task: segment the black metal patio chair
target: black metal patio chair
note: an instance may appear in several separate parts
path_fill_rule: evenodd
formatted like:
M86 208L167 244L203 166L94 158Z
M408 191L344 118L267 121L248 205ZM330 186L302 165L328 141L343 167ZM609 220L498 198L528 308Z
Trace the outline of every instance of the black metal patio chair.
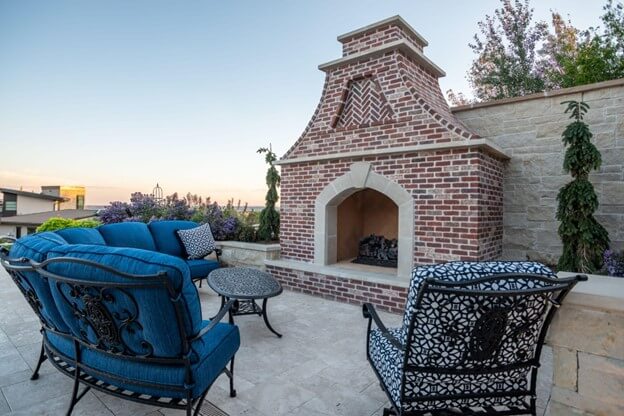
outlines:
M402 328L386 328L371 304L363 304L363 314L368 320L367 343L367 357L389 400L392 407L384 409L384 415L536 415L536 385L542 347L547 330L557 308L576 283L588 278L580 275L560 280L552 271L539 263L529 262L453 262L444 264L420 267L414 270L408 294Z

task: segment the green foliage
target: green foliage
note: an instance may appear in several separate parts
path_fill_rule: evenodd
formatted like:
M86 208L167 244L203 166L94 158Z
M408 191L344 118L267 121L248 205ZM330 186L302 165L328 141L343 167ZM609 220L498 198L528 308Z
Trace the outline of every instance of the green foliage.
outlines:
M558 231L563 243L563 252L558 264L558 269L573 272L592 273L601 267L603 253L607 249L609 242L608 231L592 216L598 207L598 199L593 186L589 180L589 173L593 170L599 169L601 162L601 156L598 150L591 141L592 135L587 124L582 120L589 108L585 102L567 101L561 104L568 105L564 113L570 113L570 118L575 121L568 125L562 135L562 140L567 149L564 158L563 167L566 173L570 173L573 179L561 189L557 197L558 203L557 218L560 222Z
M475 97L480 100L498 99L519 96L555 88L570 87L620 78L624 78L624 6L620 1L607 0L601 20L602 28L591 27L582 31L574 27L570 21L565 21L558 12L552 12L551 27L543 21L533 21L533 10L529 5L529 0L501 0L501 7L478 24L479 30L470 46L476 55L468 75ZM468 101L460 94L449 90L447 94L452 105L461 105Z
M269 167L266 177L266 182L268 189L265 199L265 207L260 213L259 218L258 239L264 241L277 240L279 237L280 219L279 212L274 208L279 198L277 189L280 184L281 178L274 164L277 159L276 154L272 151L271 147L267 148L260 148L256 153L266 153L265 160Z
M42 224L38 228L37 226L36 232L53 231L69 228L93 228L97 227L102 224L100 221L93 219L87 219L77 220L65 218L55 217L49 219Z

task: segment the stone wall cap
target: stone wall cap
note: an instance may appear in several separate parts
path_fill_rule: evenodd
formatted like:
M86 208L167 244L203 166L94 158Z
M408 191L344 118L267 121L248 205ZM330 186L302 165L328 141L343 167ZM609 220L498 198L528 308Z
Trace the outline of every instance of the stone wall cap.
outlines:
M358 36L363 35L376 30L377 28L393 24L402 28L417 39L421 43L423 47L428 46L427 40L421 35L399 15L393 16L348 32L337 37L337 40L342 43L345 43Z
M280 251L280 243L257 243L237 241L227 240L229 241L216 241L216 246L219 248L227 247L238 248L249 250L267 252Z
M444 77L446 73L409 42L403 38L383 45L352 54L346 56L317 66L322 71L329 72L339 67L360 61L364 61L389 52L397 50L402 52L414 60L426 70L437 78Z
M452 107L450 109L453 113L477 109L515 103L532 100L559 96L580 93L609 88L620 86L624 86L624 78L620 78L618 79L583 85L573 87L550 90L518 97L514 97L475 103Z
M624 313L624 278L598 275L588 275L588 280L584 282L579 282L564 301L564 304L570 304L600 310ZM560 277L572 277L579 273L560 272L556 275Z

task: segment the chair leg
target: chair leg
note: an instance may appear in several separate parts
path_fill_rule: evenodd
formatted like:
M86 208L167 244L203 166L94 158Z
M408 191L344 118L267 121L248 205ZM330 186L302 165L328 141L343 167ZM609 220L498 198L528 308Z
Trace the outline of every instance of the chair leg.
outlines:
M207 389L203 394L198 401L197 401L195 410L193 414L193 416L197 416L201 413L199 413L209 389Z
M42 364L47 358L46 354L45 353L43 342L42 343L40 354L38 361L38 362L34 371L30 378L30 380L37 380L39 377L39 371Z
M69 407L66 413L66 416L70 416L75 406L78 401L79 377L80 371L78 367L76 366L75 370L74 383Z
M234 388L234 357L233 357L230 364L230 384L230 397L236 397L237 393L235 389Z

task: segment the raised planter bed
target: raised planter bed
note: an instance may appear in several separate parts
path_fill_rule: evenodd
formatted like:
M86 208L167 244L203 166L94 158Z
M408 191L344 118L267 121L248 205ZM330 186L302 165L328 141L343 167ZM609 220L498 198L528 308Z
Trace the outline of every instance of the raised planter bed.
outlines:
M265 260L272 260L279 259L280 255L280 247L279 243L252 243L236 241L218 241L216 246L222 250L221 261L229 266L246 267L250 267L257 268L262 270L266 270Z

